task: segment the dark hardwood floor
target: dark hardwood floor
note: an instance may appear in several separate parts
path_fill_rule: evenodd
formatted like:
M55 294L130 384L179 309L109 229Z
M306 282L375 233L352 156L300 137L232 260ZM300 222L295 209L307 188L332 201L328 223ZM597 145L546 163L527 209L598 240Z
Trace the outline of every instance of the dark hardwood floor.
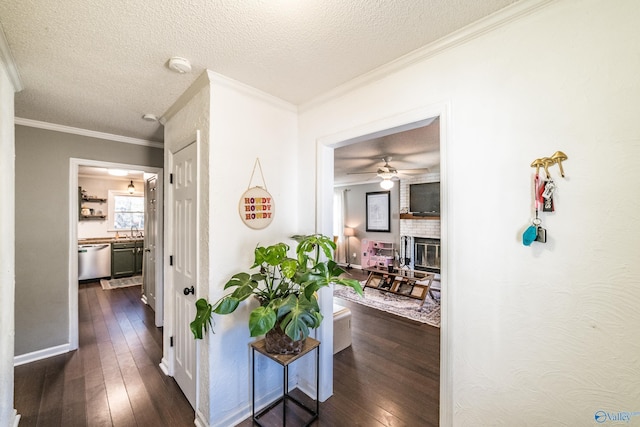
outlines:
M158 367L162 354L162 332L153 325L153 312L140 302L140 287L103 291L98 283L81 284L79 295L80 345L77 351L21 366L15 367L15 406L21 416L20 426L193 426L194 412L173 379L164 375ZM334 356L334 395L320 405L320 418L311 425L332 427L349 426L437 426L439 414L439 329L350 302L341 301L342 305L350 307L352 314L352 346ZM238 425L244 427L253 426L250 419ZM274 419L264 418L264 422L279 421L276 410ZM288 421L295 422L298 417L294 411Z
M195 416L192 408L173 379L164 375L158 366L162 356L162 331L154 326L154 312L140 301L140 286L104 291L97 282L79 285L79 349L74 352L15 367L15 407L21 416L19 427L36 426L172 426L193 426Z
M320 417L311 426L341 427L362 426L370 427L383 426L400 426L423 427L439 425L440 329L351 302L340 300L341 305L349 307L352 313L352 345L334 356L334 395L320 405ZM279 425L281 406L274 411L268 425ZM290 419L298 421L307 415L294 410ZM253 426L249 418L241 423L239 427ZM286 407L295 409L295 404Z

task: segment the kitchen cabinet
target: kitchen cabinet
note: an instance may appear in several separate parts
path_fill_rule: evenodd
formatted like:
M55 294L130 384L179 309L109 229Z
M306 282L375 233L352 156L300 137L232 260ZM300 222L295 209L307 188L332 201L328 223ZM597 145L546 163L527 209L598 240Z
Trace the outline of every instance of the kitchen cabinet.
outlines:
M138 241L120 242L112 243L112 255L111 257L112 277L116 278L132 276L142 274L142 259L144 252L143 248L144 244L143 239Z

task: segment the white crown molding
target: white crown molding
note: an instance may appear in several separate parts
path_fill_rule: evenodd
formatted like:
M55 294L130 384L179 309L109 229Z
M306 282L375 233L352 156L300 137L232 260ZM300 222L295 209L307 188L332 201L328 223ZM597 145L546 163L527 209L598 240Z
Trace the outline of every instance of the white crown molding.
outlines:
M427 59L445 51L468 42L509 23L517 20L542 8L557 0L521 0L494 13L482 19L468 25L442 38L413 51L356 78L298 106L299 112L304 112L341 96L356 89L370 84L409 66Z
M295 105L280 98L279 98L253 87L212 71L209 71L210 80L213 83L228 87L244 94L255 98L261 100L274 106L291 112L297 113L298 109Z
M159 119L159 121L163 126L178 112L183 109L194 96L201 90L210 84L210 70L206 70L198 76L194 81L178 98Z
M137 145L141 145L156 148L164 148L164 144L159 142L152 141L129 137L101 132L78 128L23 118L15 117L15 124L25 126L49 130L78 135L126 143Z
M5 65L9 78L12 83L14 87L14 92L19 92L23 89L23 85L16 65L8 45L8 43L3 29L0 22L0 61Z
M297 113L298 109L295 105L255 88L214 72L208 69L206 69L163 115L159 120L163 126L179 111L186 106L189 101L201 90L205 87L214 83L218 85L230 88L244 94L266 102L276 107L292 112Z

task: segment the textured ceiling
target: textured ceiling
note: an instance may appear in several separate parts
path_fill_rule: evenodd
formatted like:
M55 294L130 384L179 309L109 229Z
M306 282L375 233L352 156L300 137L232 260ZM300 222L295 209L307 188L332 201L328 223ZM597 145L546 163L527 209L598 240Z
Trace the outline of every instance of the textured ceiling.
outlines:
M24 87L15 100L16 117L154 141L163 141L163 130L159 124L140 120L144 112L162 116L204 69L209 69L298 105L511 4L518 0L350 0L171 0L59 0L55 1L21 0L0 2L0 20ZM179 75L167 69L167 61L172 55L188 58L194 67L192 73Z
M370 182L380 182L381 178L377 177L377 169L384 165L383 157L391 157L388 164L399 171L398 179L409 175L430 172L438 172L440 168L440 120L436 118L435 120L429 120L421 126L413 129L403 130L342 147L334 150L334 185L358 184Z

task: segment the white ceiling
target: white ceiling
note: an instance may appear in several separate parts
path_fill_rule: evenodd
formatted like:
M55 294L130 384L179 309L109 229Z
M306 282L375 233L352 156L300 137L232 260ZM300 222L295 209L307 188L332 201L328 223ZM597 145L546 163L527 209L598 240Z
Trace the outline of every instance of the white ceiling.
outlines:
M142 121L141 116L147 112L161 117L204 69L209 69L295 104L300 105L334 88L512 4L519 0L306 0L233 0L105 0L22 0L0 2L0 21L24 87L15 99L16 117L152 141L163 141L163 129L158 123ZM179 75L167 69L167 61L172 55L188 58L194 67L191 73Z
M86 166L80 165L78 168L78 175L83 177L98 178L104 179L125 181L134 180L140 181L144 179L144 172L135 170L126 170L127 176L114 176L110 174L108 168L100 167Z
M415 124L415 126L409 125L397 130L390 130L383 135L378 135L367 138L363 141L341 147L334 150L334 185L340 185L370 183L382 181L376 174L378 168L384 165L383 157L391 157L389 165L398 170L398 179L415 174L421 174L429 172L440 172L440 121L438 117Z

